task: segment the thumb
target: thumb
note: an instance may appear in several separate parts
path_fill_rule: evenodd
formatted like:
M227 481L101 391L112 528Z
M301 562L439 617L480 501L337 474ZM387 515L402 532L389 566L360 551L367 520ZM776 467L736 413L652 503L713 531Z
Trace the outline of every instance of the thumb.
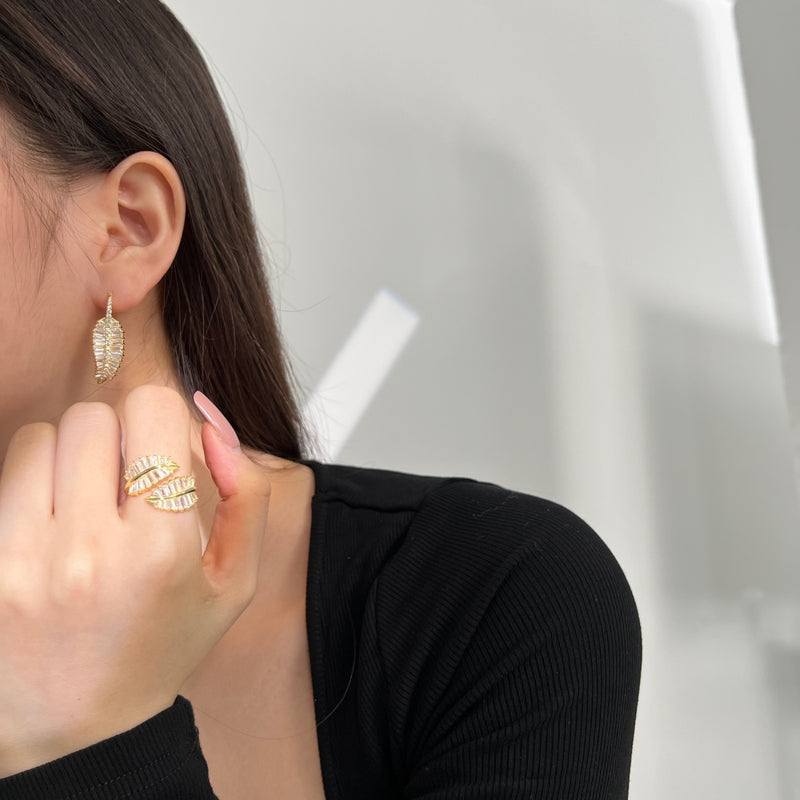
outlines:
M195 392L194 401L206 420L201 433L205 460L220 496L203 559L204 568L211 573L208 577L223 590L233 587L254 589L266 525L270 490L270 484L266 473L242 453L236 434L218 408L202 393Z

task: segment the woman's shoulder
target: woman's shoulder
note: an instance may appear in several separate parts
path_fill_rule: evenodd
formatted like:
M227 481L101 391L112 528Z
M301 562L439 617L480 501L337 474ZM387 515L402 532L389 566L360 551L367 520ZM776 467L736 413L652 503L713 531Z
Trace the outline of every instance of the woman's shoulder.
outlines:
M381 742L387 728L421 796L452 779L454 753L463 753L476 774L457 772L469 786L477 785L481 771L515 763L515 785L532 795L530 775L542 771L558 751L552 786L565 789L559 796L585 796L589 786L618 787L604 796L624 797L641 659L641 640L635 603L621 568L600 537L578 515L550 500L469 479L428 477L344 467L325 467L322 482L326 549L317 566L335 580L323 581L325 599L316 610L323 616L327 643L354 641L341 660L333 647L325 648L326 672L338 672L340 692L328 697L327 710L342 702L323 737L346 738L348 696L359 727ZM355 696L344 691L348 676L360 686Z
M310 460L303 462L313 470L315 481L315 499L320 502L336 502L355 508L362 508L388 512L409 510L420 511L432 504L462 506L470 513L481 513L481 506L486 506L486 511L499 510L509 501L513 506L516 498L525 503L549 508L553 512L574 516L567 509L555 502L529 494L507 489L495 484L461 476L433 476L373 467L323 463Z
M536 604L540 614L567 601L580 617L580 602L596 606L600 601L627 617L629 626L637 626L635 605L623 570L599 534L576 513L552 500L470 479L423 476L357 467L311 464L317 480L314 511L316 532L312 534L312 546L324 550L325 571L339 591L351 585L361 601L369 599L390 621L401 608L410 625L437 617L442 624L463 626L467 610L479 618L496 599L502 587L520 583Z
M429 495L437 489L451 482L470 482L469 479L427 476L378 468L304 461L312 469L315 479L315 503L337 503L356 509L371 509L388 512L419 509Z
M613 556L595 531L577 514L553 500L464 477L427 476L380 469L307 462L314 472L316 484L314 502L318 510L331 505L341 515L363 516L365 523L395 516L403 519L395 534L399 540L394 555L404 547L433 553L455 547L466 557L484 552L491 561L503 560L519 550L568 552L594 560L613 560Z

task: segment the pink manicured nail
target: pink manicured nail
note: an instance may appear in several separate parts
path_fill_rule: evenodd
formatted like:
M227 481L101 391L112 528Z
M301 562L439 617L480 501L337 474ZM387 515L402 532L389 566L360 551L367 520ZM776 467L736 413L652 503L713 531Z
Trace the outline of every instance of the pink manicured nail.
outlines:
M219 434L223 442L232 450L236 452L241 452L241 446L237 435L228 421L221 412L208 397L198 390L193 396L194 403L204 417L215 429Z

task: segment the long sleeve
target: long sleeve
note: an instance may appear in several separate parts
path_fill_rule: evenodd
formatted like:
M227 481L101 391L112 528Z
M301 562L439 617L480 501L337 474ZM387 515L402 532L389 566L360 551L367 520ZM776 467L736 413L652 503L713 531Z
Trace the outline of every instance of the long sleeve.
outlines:
M172 706L131 730L36 768L0 780L0 798L7 800L102 800L137 798L149 800L216 800L209 781L207 765L200 749L198 733L190 703L180 695Z

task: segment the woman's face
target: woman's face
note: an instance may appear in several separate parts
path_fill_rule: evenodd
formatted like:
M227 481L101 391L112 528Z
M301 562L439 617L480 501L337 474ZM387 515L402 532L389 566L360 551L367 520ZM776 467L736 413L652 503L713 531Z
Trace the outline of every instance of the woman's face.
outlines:
M98 316L86 289L91 267L82 251L80 208L71 195L65 199L53 242L36 203L54 196L46 181L25 168L14 155L15 146L2 137L0 151L0 464L4 458L8 442L16 429L27 422L47 420L53 422L80 392L90 393L93 380L90 341L93 318ZM18 186L27 187L23 198Z

